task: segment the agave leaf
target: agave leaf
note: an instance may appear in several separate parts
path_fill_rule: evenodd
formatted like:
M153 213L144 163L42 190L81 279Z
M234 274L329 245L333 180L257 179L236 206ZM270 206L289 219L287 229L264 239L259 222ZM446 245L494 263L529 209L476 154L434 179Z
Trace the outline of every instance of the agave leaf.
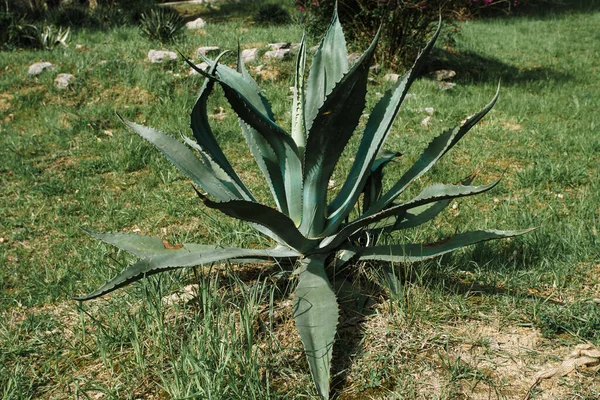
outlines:
M211 66L215 66L219 77L218 81L222 82L238 91L241 95L247 101L262 114L272 121L276 121L271 106L266 97L262 92L256 83L248 73L241 58L241 54L238 46L238 71L235 70L223 64L218 64L217 60L213 60L201 55L205 62ZM190 66L202 75L206 77L207 73L199 69L189 60L184 58Z
M165 155L170 162L195 183L200 186L210 194L221 201L231 200L237 198L237 195L224 185L213 172L200 161L189 148L174 138L160 131L128 121L119 116L126 125L152 144Z
M435 33L425 48L419 55L410 71L389 90L384 95L378 102L371 112L356 156L348 176L338 194L329 206L329 217L327 234L332 234L347 217L354 207L366 183L377 155L390 132L401 105L411 85L417 77L423 63L433 47L439 35L441 27L441 22Z
M344 35L338 17L336 4L334 15L331 23L312 60L306 87L305 123L306 129L310 129L314 120L322 106L326 98L342 77L348 70L348 57Z
M182 134L180 134L185 143L192 148L198 151L202 157L204 164L216 178L220 180L223 185L235 195L235 198L238 198L252 201L256 201L253 196L235 173L235 177L233 177L226 172L220 165L211 158L211 155L206 152L194 141Z
M369 69L379 37L379 31L369 47L357 62L333 89L327 97L315 118L309 130L304 160L305 173L303 191L303 216L301 230L305 235L316 237L322 233L325 225L327 206L327 189L330 177L348 141L352 135L358 123L366 102L365 98Z
M294 223L290 218L278 211L262 204L241 200L236 200L225 202L215 202L197 192L198 195L202 200L206 206L220 211L229 216L266 227L274 235L273 239L301 253L303 253L314 247L319 241L305 238L296 227Z
M204 162L207 167L211 168L221 181L233 182L228 185L235 185L239 198L253 199L251 194L232 167L230 163L224 154L216 139L208 121L207 104L207 100L214 88L214 81L206 78L191 114L191 128L198 145L194 146L185 136L184 139L188 145L197 149L203 157ZM214 76L218 60L227 52L222 52L217 58L211 66L208 73Z
M166 254L147 257L140 260L126 267L122 272L88 295L74 298L76 300L84 301L96 298L102 296L150 275L170 270L214 263L216 262L238 258L292 258L300 256L297 252L281 247L276 248L260 250L233 248L206 249L191 251L182 249Z
M318 258L303 259L299 275L299 281L294 296L293 309L296 326L304 346L313 380L320 398L325 399L329 398L330 365L332 356L333 344L339 316L337 300L325 273L324 264L324 259Z
M257 93L250 88L256 83L252 83L241 74L226 67L221 69L219 65L216 70L221 78L217 79L198 68L188 60L189 64L199 72L210 79L217 80L223 89L226 97L233 109L240 118L253 129L247 129L242 127L244 134L254 138L248 145L256 144L254 155L262 160L256 162L265 169L264 173L270 174L270 179L273 183L273 193L276 197L276 201L281 211L292 218L296 224L300 223L302 208L302 165L295 142L272 118L257 108L257 102L245 97L245 93ZM277 185L278 180L283 182L285 193L281 193ZM279 166L279 172L274 168L269 168L269 164ZM228 78L223 80L223 75ZM225 74L220 73L227 70Z
M374 213L379 211L386 207L397 197L415 180L421 176L426 172L445 154L480 120L489 112L497 100L499 93L499 87L498 90L490 103L488 104L479 112L459 126L451 130L446 131L434 139L415 163L393 186L387 193L383 195L380 199L369 211L369 213Z
M381 195L383 186L383 168L395 158L401 156L401 152L393 152L385 150L379 152L374 162L371 167L371 173L369 176L363 189L364 196L363 197L363 210L367 210L378 200Z
M447 199L407 209L406 212L400 218L397 216L386 218L366 227L368 231L382 231L391 232L397 230L406 229L421 225L436 217L451 201L451 199ZM474 173L460 181L460 185L470 186L477 174L478 173Z
M218 247L214 245L192 244L185 244L177 246L171 246L163 240L157 237L153 237L144 235L121 233L106 233L96 232L82 226L82 230L91 236L103 242L114 246L131 254L141 258L167 254L173 254L173 252L181 252L214 250Z
M379 221L392 217L403 218L407 210L420 206L444 200L469 196L485 192L496 186L500 179L489 184L480 186L460 185L435 184L427 187L417 196L409 202L390 207L378 213L369 215L365 215L347 224L341 228L337 234L328 237L322 241L319 248L314 250L313 253L319 253L331 251L342 244L350 237L356 234L362 229Z
M296 71L294 85L292 112L292 125L291 134L298 148L299 156L301 159L303 158L307 134L305 122L305 85L304 81L306 58L306 51L305 34L304 34L301 42L296 61Z
M455 250L459 248L486 241L496 239L513 237L527 233L534 229L525 229L516 231L486 230L479 230L456 235L450 238L436 243L428 244L413 244L376 246L364 249L360 256L360 260L375 260L397 262L411 262L420 261L435 257Z
M256 130L249 126L239 118L239 123L242 133L255 160L258 166L265 178L276 204L278 209L284 214L289 215L289 211L287 205L287 197L285 189L284 179L282 175L277 155L273 149L269 144Z
M352 246L347 246L338 250L335 255L332 265L334 269L338 269L342 267L352 260L360 253L360 249Z
M372 225L369 225L367 229L376 231L381 230L388 232L415 227L427 222L436 217L451 201L451 199L447 199L419 206L409 209L400 217L394 216L379 221Z

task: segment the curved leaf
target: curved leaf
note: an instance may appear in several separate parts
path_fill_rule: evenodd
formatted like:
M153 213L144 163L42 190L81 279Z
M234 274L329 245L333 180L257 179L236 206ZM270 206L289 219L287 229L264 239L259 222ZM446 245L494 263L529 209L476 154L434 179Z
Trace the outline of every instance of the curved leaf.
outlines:
M321 235L324 229L327 215L327 190L329 181L335 167L345 147L357 126L361 115L366 103L367 81L370 66L379 37L379 31L371 44L359 60L331 91L325 100L309 129L304 157L303 212L301 231L308 236L315 237ZM311 99L308 92L307 99Z
M203 251L216 249L218 247L213 245L193 244L185 244L177 246L172 246L162 239L144 235L121 233L104 233L92 231L88 228L82 227L82 230L91 236L103 242L114 246L131 254L141 258L178 252Z
M207 101L214 88L214 81L205 77L205 81L200 91L200 93L191 113L191 121L190 126L197 143L196 145L192 144L186 136L182 136L188 145L197 149L203 157L205 165L213 170L220 180L230 182L234 186L239 198L253 199L253 197L234 170L229 161L224 154L216 139L208 121L207 112ZM218 60L227 52L223 52L217 58L210 67L208 73L214 76Z
M474 195L490 190L498 184L500 179L489 184L478 186L435 184L427 187L417 196L409 202L394 206L374 214L363 216L343 226L337 234L328 237L321 242L320 248L313 250L314 253L325 253L331 251L346 241L348 238L357 233L363 228L382 220L392 217L403 218L407 210L423 205L445 200L450 199Z
M320 398L325 399L329 398L330 367L334 340L338 322L339 315L336 297L332 289L325 272L323 259L303 259L293 302L293 310L295 322L305 350L313 380Z
M485 230L481 230L464 233L436 243L428 244L414 244L377 246L364 249L360 255L360 260L375 260L397 262L411 262L420 261L435 257L455 250L460 248L481 242L495 239L508 238L524 234L534 229L526 229L517 231Z
M410 71L389 90L384 95L378 102L371 112L360 143L359 148L348 176L338 194L329 206L329 217L327 234L332 234L347 217L354 207L364 187L372 169L372 165L376 159L377 155L391 130L395 119L410 87L419 74L421 67L434 45L439 35L441 28L441 22L436 31L424 49L417 58Z
M434 139L416 162L368 212L372 214L377 212L388 206L397 197L415 180L421 176L426 172L445 154L480 120L488 113L497 101L499 93L499 87L491 102L488 104L479 112L459 126L451 130L446 131Z
M305 85L304 81L306 58L306 51L305 34L304 34L301 42L296 61L296 68L294 84L294 88L292 110L292 123L291 134L298 148L299 157L302 159L304 156L304 151L306 144L307 132L305 122Z
M211 170L198 159L190 149L176 139L160 131L128 121L119 116L126 125L152 144L165 155L170 162L195 183L201 187L207 192L221 201L225 201L238 198L237 195L224 185Z
M236 113L251 129L242 127L245 135L252 136L253 140L247 142L256 144L255 156L260 167L268 167L262 172L270 174L270 179L273 183L273 192L281 212L291 217L296 224L300 223L302 208L302 165L295 142L273 119L263 107L261 111L259 101L246 98L245 93L256 93L252 89L253 84L241 74L230 69L217 67L220 78L216 78L203 71L188 60L186 61L200 73L210 79L216 80L221 85L230 104ZM281 193L277 188L277 181L283 182L285 193ZM279 170L269 168L269 164L278 166ZM227 71L226 75L221 74L221 70ZM228 79L222 79L224 75Z
M301 253L305 252L316 246L318 240L305 238L296 227L294 223L290 218L278 211L262 204L241 200L236 200L225 202L215 202L197 192L199 196L206 206L220 211L229 216L266 227L274 235L273 239Z
M226 248L192 251L181 249L168 254L153 256L141 259L135 263L128 266L119 274L96 290L85 296L79 297L74 297L75 300L83 301L93 299L102 296L150 275L175 269L180 268L190 267L239 258L287 258L300 256L297 252L287 249L279 247L279 248L260 250L233 248Z
M305 124L307 131L311 128L313 121L324 103L325 99L348 70L348 57L344 35L338 18L337 4L332 21L314 56L313 56L306 87Z

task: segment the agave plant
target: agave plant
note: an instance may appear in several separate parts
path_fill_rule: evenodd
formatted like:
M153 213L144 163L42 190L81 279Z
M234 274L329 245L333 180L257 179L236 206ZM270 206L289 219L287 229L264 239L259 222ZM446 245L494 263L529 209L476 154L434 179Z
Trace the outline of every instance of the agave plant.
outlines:
M413 227L431 220L453 199L485 192L497 185L498 181L474 187L470 176L457 184L434 184L426 187L416 197L404 202L395 202L408 186L424 174L466 134L493 106L498 94L479 112L455 128L445 131L430 143L415 163L387 191L383 190L382 180L384 167L399 153L381 150L397 113L424 59L433 46L440 29L417 59L412 69L387 92L373 108L363 132L359 147L346 180L335 196L328 195L328 183L346 145L357 127L364 108L369 69L378 40L378 34L362 56L353 66L349 66L344 36L336 13L328 30L312 59L312 66L305 80L306 47L303 37L297 58L290 134L277 123L267 100L245 68L238 49L237 71L218 62L222 55L213 60L206 59L209 66L206 71L189 64L206 78L191 114L191 128L195 141L182 135L183 142L160 131L124 120L125 124L157 148L204 192L196 190L204 205L249 224L274 241L274 247L266 249L227 248L197 244L185 244L180 247L165 246L159 238L138 235L88 232L95 237L141 258L93 292L76 300L97 298L140 279L164 271L222 262L251 259L293 260L298 279L293 300L293 313L318 395L325 400L329 397L330 364L338 317L338 304L328 278L332 265L338 266L363 260L375 260L406 263L428 259L479 242L518 235L527 231L480 230L460 234L439 243L380 245L374 240L380 233ZM259 203L232 167L215 138L207 117L207 100L216 84L220 85L229 103L239 118L242 133L272 193L277 209Z

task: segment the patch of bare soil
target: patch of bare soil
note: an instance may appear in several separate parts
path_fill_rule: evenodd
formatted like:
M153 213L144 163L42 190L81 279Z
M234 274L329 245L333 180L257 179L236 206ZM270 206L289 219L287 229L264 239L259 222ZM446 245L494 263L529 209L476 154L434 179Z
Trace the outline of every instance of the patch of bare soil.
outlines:
M417 399L452 398L480 400L495 399L517 400L595 398L600 392L600 382L597 378L600 367L600 350L590 345L566 346L557 341L545 340L537 330L530 327L504 326L498 321L471 321L457 326L428 328L399 328L391 325L389 316L378 314L369 318L365 332L365 339L362 352L351 372L347 387L340 399L370 399L413 398ZM379 376L379 382L373 382L372 377L377 370L382 371L402 364L406 366L401 375ZM379 383L370 390L369 384ZM369 365L372 370L364 370Z
M0 112L4 113L8 111L11 107L11 103L14 98L15 97L7 93L0 93Z

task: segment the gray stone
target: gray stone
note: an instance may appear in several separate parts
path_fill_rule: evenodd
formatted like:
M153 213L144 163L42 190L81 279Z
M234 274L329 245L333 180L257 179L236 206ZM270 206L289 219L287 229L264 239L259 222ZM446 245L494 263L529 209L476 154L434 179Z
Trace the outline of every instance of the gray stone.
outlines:
M449 82L443 81L439 81L441 82L437 82L439 88L444 91L449 90L455 87L456 85L456 83Z
M355 64L359 59L360 59L361 55L360 53L351 53L349 54L348 55L348 63L351 65Z
M211 53L218 53L220 50L220 48L216 46L205 46L198 48L196 51L198 55L205 55L205 56Z
M202 29L206 26L206 21L201 18L197 18L196 20L192 21L186 23L186 28L191 30L195 30Z
M75 77L71 74L65 73L61 73L59 74L58 74L54 81L54 85L59 89L67 89L71 83L75 80Z
M148 59L153 63L160 63L164 61L167 61L176 60L178 57L176 53L171 51L155 50L150 50L148 54Z
M270 58L279 60L283 60L288 58L291 57L291 50L289 49L279 49L277 50L267 51L264 55L265 58Z
M431 122L432 118L431 116L427 116L421 121L421 125L425 127L429 126L430 122Z
M399 80L400 76L399 74L389 73L384 76L384 80L387 81L391 81L389 82L395 83Z
M439 70L431 72L430 75L432 78L438 81L443 81L451 79L455 77L456 76L456 72L452 70Z
M28 74L32 76L36 76L40 74L45 70L49 69L53 69L55 67L49 62L38 62L31 65L28 70Z
M378 74L380 70L380 68L379 64L375 64L371 66L370 66L369 70L371 70L369 71L375 74Z
M425 110L424 111L429 115L433 115L435 111L433 107L427 107L423 109Z
M199 64L196 64L196 67L204 71L206 71L209 67L209 65L205 62L203 62ZM198 73L194 68L190 68L188 75L199 75L199 71Z
M250 49L246 49L242 51L241 56L244 63L250 63L256 61L258 57L258 48L252 48Z
M281 42L279 43L272 43L268 44L268 47L273 51L275 51L283 49L290 49L291 47L291 43L289 42Z

